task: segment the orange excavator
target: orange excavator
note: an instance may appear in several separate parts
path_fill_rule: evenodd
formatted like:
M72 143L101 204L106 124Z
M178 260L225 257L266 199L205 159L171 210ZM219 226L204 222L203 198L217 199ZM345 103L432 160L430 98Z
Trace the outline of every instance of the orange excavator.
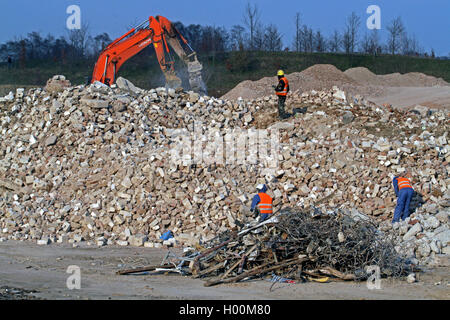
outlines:
M171 56L170 46L188 67L189 81L192 90L201 94L207 94L207 90L201 75L202 66L198 60L196 52L192 49L186 40L171 22L167 18L160 16L150 16L148 20L133 28L125 34L108 45L101 53L96 63L92 77L91 83L98 81L108 85L115 83L117 74L122 65L129 59L151 44L154 46L159 64L166 78L166 86L170 88L175 88L180 87L182 82L180 78L176 75L174 67L174 61ZM189 49L188 54L184 48ZM167 54L170 59L165 58Z

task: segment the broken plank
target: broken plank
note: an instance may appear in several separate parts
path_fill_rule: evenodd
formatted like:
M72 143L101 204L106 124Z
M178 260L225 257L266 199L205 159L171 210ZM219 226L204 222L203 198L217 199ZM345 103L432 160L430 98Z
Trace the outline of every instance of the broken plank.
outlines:
M235 268L241 264L242 260L242 258L238 261L223 274L221 278L222 279L226 278ZM247 256L257 248L257 245L253 245L244 255L245 256Z
M319 270L320 272L328 275L332 275L343 280L355 280L356 278L357 277L353 274L346 274L339 271L333 268L329 267L325 267Z
M195 275L194 274L194 278L197 278L215 271L223 267L224 267L224 262L226 261L221 261L215 265L203 270L199 272Z
M282 268L296 263L300 263L306 260L302 259L294 258L296 259L291 259L287 260L280 264L266 268L264 268L273 263L273 261L266 263L246 272L234 277L226 279L221 279L211 280L204 283L204 286L209 287L217 284L226 283L237 282L245 278L259 274L263 274L268 272Z
M149 271L153 271L157 269L158 268L173 268L173 265L169 265L165 264L167 265L155 265L138 268L122 270L117 271L116 274L120 275L124 275L129 274L142 272Z

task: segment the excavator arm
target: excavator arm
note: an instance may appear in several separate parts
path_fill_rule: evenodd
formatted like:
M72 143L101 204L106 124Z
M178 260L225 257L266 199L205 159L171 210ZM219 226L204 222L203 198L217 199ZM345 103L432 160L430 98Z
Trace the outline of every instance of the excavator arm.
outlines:
M181 86L181 80L176 76L174 68L174 61L166 59L165 52L170 53L168 42L173 49L177 54L188 66L189 81L193 90L206 95L206 88L201 77L202 66L198 61L195 53L184 38L173 25L169 20L161 16L151 17L138 26L132 29L122 36L114 41L103 50L99 57L95 66L92 78L92 82L99 81L108 85L115 82L117 73L122 65L129 59L151 44L154 46L159 65L165 76L167 86L174 88ZM179 37L187 47L193 52L188 56L177 38Z
M198 60L196 52L192 49L187 41L171 22L167 18L160 16L156 16L156 18L159 22L164 33L166 40L177 54L184 62L188 66L189 82L191 87L194 91L202 93L207 94L207 89L205 84L202 78L201 72L203 67ZM184 50L182 45L179 40L180 38L187 48L189 48L190 52L189 54Z

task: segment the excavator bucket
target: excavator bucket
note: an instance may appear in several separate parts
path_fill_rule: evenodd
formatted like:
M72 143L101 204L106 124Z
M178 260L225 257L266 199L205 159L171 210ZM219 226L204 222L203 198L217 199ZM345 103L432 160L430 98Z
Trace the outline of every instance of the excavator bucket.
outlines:
M165 74L166 80L166 85L168 88L172 88L175 89L182 86L182 82L180 78L175 75L175 74L170 72L166 72Z
M202 76L201 72L203 68L199 61L197 60L193 60L195 61L189 61L187 64L188 68L189 80L190 85L192 90L202 95L207 95L207 89L205 84L202 78Z

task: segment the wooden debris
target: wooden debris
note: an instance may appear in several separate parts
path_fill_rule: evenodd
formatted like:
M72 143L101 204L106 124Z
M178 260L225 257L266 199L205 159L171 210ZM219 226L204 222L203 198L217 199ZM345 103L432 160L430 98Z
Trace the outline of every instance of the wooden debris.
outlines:
M286 267L293 264L300 264L300 263L305 260L296 259L290 261L267 268L263 268L273 263L273 262L266 263L255 268L247 272L241 274L235 277L230 278L226 279L220 279L216 280L208 281L203 285L207 287L222 283L225 283L238 282L238 281L248 277L253 276L260 274L265 274L271 271L272 271Z
M138 268L122 270L117 271L116 274L121 275L131 274L136 273L151 271L154 271L159 268L173 268L173 265L166 264L168 265L155 265Z

